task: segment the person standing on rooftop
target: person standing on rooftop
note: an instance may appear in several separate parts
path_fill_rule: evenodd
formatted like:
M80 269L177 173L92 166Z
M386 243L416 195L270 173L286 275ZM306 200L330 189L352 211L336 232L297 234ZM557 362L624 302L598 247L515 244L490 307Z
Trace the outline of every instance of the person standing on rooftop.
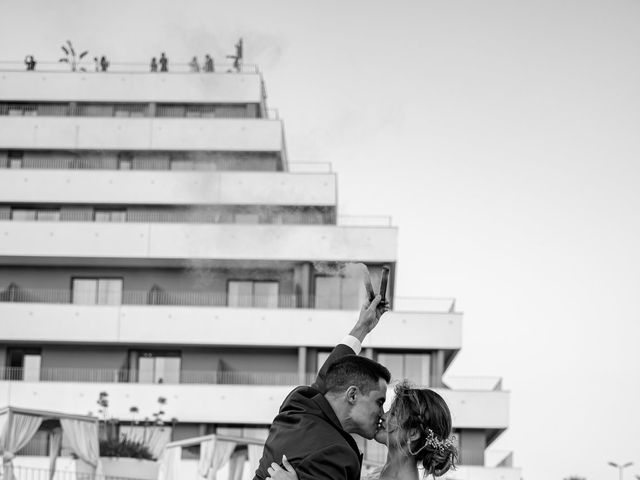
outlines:
M195 73L200 72L200 67L196 56L194 56L189 63L190 71Z
M204 65L203 66L203 70L206 72L214 72L214 62L212 57L208 54L206 54L205 57Z
M26 66L26 71L31 71L35 70L36 62L33 56L34 55L27 55L25 58L24 62Z
M157 72L158 70L158 64L156 58L157 57L152 57L150 65L150 71L153 72Z
M111 63L107 60L106 56L102 56L100 60L101 71L104 72L106 72L107 71L110 64Z
M160 72L168 72L168 59L165 54L165 52L162 52L159 60L160 66Z

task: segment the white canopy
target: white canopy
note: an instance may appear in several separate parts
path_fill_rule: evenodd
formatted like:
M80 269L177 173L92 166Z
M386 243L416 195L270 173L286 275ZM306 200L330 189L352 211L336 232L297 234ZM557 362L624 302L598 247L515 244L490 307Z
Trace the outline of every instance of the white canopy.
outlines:
M0 409L0 451L2 455L4 475L5 480L13 480L13 459L18 451L28 443L38 430L44 420L59 420L61 428L55 431L50 449L50 478L53 478L55 471L55 465L61 443L61 434L66 435L72 450L80 459L90 465L94 472L99 469L98 419L91 416L84 416L41 410L26 409L9 406Z
M264 440L244 437L211 434L167 443L160 459L159 480L180 480L180 470L179 466L182 448L191 446L200 445L200 458L198 464L198 478L202 480L216 480L216 474L231 458L237 445L247 445L248 449L249 460L253 469L257 468L264 445ZM234 476L230 469L230 479Z

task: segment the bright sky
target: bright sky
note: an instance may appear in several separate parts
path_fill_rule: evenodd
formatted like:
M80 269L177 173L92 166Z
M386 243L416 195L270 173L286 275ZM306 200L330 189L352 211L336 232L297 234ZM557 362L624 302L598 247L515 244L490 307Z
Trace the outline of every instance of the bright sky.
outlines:
M20 60L28 53L40 60L56 60L66 38L93 55L106 54L113 61L146 61L163 50L174 63L210 53L218 60L232 51L237 37L244 36L246 62L259 64L267 82L270 106L278 108L285 124L291 162L330 161L338 175L341 214L389 214L400 229L398 294L402 296L454 296L465 315L463 349L450 370L450 375L500 375L511 394L511 427L491 448L513 451L526 480L552 480L576 474L595 480L618 477L607 461L637 463L626 472L629 479L640 472L640 214L640 0L534 0L258 1L36 1L0 2L2 60Z

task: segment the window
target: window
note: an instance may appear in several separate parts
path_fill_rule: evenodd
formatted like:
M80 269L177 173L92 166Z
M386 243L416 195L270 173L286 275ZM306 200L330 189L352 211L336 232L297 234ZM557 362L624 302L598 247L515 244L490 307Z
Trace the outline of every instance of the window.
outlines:
M58 210L37 210L36 215L36 219L39 221L59 221L60 219L60 211Z
M94 222L126 222L126 210L96 210L94 213Z
M99 304L102 305L120 305L122 301L123 279L113 278L115 279L99 278L74 278L72 281L72 303L76 304L93 305Z
M259 214L255 213L235 213L234 217L235 223L244 224L256 224L260 223L260 219Z
M78 103L77 108L77 112L79 116L106 117L110 117L114 116L114 105L109 104L89 103Z
M215 106L210 104L208 105L186 105L186 117L197 118L203 117L208 118L215 118Z
M34 382L40 380L41 360L41 353L39 349L25 348L10 348L7 352L7 364L9 368L6 373L7 380L20 380Z
M329 276L315 276L315 308L322 309L359 309L365 294L362 282L359 278L353 277Z
M140 104L129 103L125 104L114 104L114 117L144 117L148 109L148 104Z
M133 155L129 153L119 153L118 156L118 168L121 170L131 170L133 166Z
M156 117L185 117L185 106L180 104L157 104L156 111Z
M27 221L36 219L36 209L12 209L11 215L11 219L15 221Z
M138 362L138 383L170 383L174 384L180 382L180 375L181 359L179 354L166 352L141 352Z
M37 111L37 115L42 116L68 116L70 111L70 105L67 103L43 103L41 104L36 104Z
M278 304L279 286L278 282L272 281L228 281L228 305L234 307L253 307L276 308Z
M173 170L194 170L194 161L192 160L180 159L171 159L170 162L170 169Z
M41 354L25 354L23 364L23 381L39 381L40 377L41 361Z
M9 104L8 107L8 115L11 116L22 116L23 114L23 108L21 105L13 104Z
M407 379L411 382L420 386L430 386L430 354L424 353L381 353L377 354L377 361L387 367L391 373L392 379L397 380Z
M16 221L32 221L36 220L41 221L60 221L60 210L55 210L23 209L17 209L12 209L12 213L11 218Z
M8 168L14 169L18 169L23 167L23 162L24 152L20 151L8 151Z

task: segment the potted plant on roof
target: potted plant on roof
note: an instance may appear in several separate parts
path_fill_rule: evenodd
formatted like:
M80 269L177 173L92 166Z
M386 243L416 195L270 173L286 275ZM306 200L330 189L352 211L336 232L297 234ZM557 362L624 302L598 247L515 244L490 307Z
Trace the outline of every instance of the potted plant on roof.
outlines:
M72 72L76 72L78 70L85 72L87 71L85 67L80 65L81 61L88 54L88 49L78 54L76 52L71 41L67 40L65 46L64 43L61 47L65 55L65 56L59 59L59 62L66 63L70 66Z
M100 431L99 445L101 462L106 479L120 477L133 477L143 480L153 480L157 478L159 465L150 444L153 439L154 427L164 427L162 405L166 405L166 399L162 397L158 398L159 410L153 414L154 421L150 421L147 417L140 425L136 418L139 411L138 407L133 406L129 409L133 419L131 426L120 425L120 421L109 414L109 400L107 392L100 392L97 402Z

